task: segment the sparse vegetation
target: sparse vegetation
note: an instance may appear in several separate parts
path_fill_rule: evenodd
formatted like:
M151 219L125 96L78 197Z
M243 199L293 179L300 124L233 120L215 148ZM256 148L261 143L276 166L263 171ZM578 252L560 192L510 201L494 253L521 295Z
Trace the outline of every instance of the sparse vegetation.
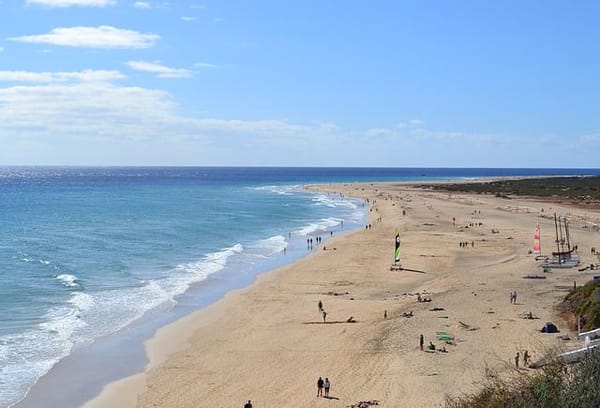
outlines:
M572 330L577 330L577 315L579 318L581 331L588 331L600 327L600 281L591 281L584 285L571 291L565 298L558 308L569 325Z
M437 190L478 193L479 194L493 194L498 197L508 198L512 195L521 196L534 196L550 198L554 197L559 198L566 198L578 201L584 201L589 200L596 201L600 201L600 176L591 176L589 177L562 177L530 178L510 180L503 180L484 182L476 182L437 184L419 185L423 188L429 188Z
M515 372L510 379L503 381L496 377L492 380L478 393L454 398L446 397L446 408L529 408L534 407L555 408L590 408L600 406L600 361L600 353L594 352L582 361L574 365L566 366L556 361L529 375L522 372Z

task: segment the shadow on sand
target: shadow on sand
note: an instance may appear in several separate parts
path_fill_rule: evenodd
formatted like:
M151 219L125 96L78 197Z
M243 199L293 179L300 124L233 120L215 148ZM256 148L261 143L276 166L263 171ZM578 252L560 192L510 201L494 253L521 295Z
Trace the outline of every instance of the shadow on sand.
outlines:
M301 324L307 324L305 325L312 324L320 324L318 325L327 324L351 324L358 323L358 321L349 322L347 321L329 321L325 322L314 321L310 322L304 322Z

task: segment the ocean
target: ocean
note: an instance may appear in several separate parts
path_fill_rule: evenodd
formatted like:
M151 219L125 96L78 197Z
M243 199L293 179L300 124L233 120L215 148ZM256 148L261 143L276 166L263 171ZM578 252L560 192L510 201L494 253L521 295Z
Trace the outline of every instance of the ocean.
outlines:
M34 167L0 167L0 407L13 407L45 379L51 385L53 373L63 366L60 377L71 385L61 406L77 406L82 402L68 393L77 394L82 401L97 393L104 382L142 370L144 362L141 342L160 326L215 302L229 290L249 286L258 274L291 262L311 252L306 240L320 236L325 243L330 236L363 228L368 210L363 200L311 192L302 189L305 184L341 182L449 180L498 176L571 175L599 175L599 169L426 169L404 168L284 168ZM65 361L76 367L76 359L97 353L108 356L103 363L102 374L70 371L77 379L69 379ZM130 350L132 364L111 363L110 347Z

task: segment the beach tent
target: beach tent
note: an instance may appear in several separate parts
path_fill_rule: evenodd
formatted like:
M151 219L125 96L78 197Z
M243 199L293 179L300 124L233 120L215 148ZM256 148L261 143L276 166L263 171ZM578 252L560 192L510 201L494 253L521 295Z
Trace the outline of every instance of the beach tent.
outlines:
M551 322L546 322L542 329L541 330L542 333L558 333L559 331L557 327Z

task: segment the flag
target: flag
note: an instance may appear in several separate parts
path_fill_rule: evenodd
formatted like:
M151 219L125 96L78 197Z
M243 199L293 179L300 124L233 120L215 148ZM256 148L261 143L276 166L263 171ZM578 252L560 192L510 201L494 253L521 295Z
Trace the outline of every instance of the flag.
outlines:
M395 233L395 262L399 262L400 260L400 236L398 230L396 230Z

